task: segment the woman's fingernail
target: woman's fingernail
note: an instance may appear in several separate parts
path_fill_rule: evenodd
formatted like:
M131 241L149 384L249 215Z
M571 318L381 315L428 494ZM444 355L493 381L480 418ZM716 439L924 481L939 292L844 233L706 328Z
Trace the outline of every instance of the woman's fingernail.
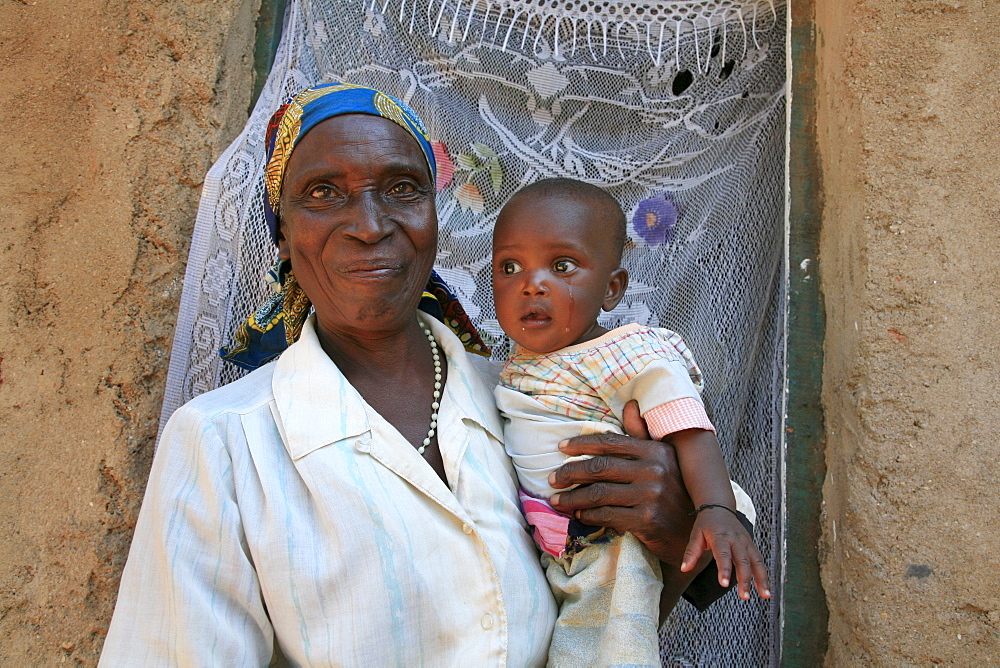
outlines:
M550 497L550 504L553 505L558 505L559 501L560 494L554 494L554 495Z
M568 439L563 439L558 443L558 447L561 451L562 450L566 448L568 444Z
M548 483L553 486L556 480L556 475L553 471L548 477Z
M722 581L722 586L724 587L728 587L730 582L728 578L723 578Z

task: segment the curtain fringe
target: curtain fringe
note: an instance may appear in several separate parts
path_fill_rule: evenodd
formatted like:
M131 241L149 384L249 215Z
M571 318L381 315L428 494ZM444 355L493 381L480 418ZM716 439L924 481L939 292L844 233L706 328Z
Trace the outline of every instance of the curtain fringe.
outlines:
M505 51L512 48L523 51L529 45L534 54L543 38L557 61L563 52L575 57L578 48L586 48L594 60L607 59L610 50L624 60L629 53L645 52L656 67L662 65L672 45L675 66L681 70L682 47L687 46L699 73L707 71L714 47L718 39L724 63L729 41L739 34L744 58L751 42L756 49L763 48L757 34L767 32L777 20L777 0L751 0L744 2L683 2L659 3L651 10L646 3L622 2L609 3L615 10L614 17L599 18L581 8L557 8L536 7L526 8L517 0L360 0L361 11L398 14L399 24L408 26L408 32L423 31L451 44L468 45L475 42L478 33L478 44L496 46ZM737 25L740 31L729 31Z

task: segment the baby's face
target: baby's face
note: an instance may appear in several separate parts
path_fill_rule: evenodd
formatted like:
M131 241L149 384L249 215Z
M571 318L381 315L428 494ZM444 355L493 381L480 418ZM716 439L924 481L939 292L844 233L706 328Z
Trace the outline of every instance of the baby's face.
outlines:
M538 353L547 353L594 338L605 330L598 327L596 320L603 306L613 307L619 296L609 281L620 260L614 250L613 235L606 224L587 201L565 197L529 195L514 198L501 211L494 230L492 272L495 305L499 323L510 338L527 350Z

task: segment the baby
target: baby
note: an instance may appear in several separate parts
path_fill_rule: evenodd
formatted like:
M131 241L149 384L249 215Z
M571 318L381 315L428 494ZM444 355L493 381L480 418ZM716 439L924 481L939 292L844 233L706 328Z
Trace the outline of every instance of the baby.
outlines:
M700 397L701 374L685 344L675 332L631 324L609 331L597 324L599 312L613 310L625 293L629 275L620 265L626 234L625 217L616 201L598 187L569 179L547 179L523 188L503 207L494 229L492 273L497 317L502 328L517 345L502 372L495 396L505 419L505 444L519 475L525 513L534 530L560 611L550 650L550 665L658 665L658 607L663 578L677 578L676 568L662 565L635 537L588 526L558 513L545 501L555 493L547 477L567 459L557 448L561 440L577 435L613 431L621 433L624 404L635 399L653 437L674 444L681 473L697 514L680 571L692 571L706 549L714 552L721 586L727 586L734 563L739 583L748 583L752 572L760 597L769 598L766 570L758 550L736 514L736 502L721 451ZM749 587L740 585L740 597L749 599Z

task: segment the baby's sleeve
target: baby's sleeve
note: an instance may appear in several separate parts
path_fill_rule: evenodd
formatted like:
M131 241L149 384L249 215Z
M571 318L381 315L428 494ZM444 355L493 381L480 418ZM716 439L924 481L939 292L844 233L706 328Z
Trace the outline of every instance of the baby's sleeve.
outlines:
M614 406L618 415L627 402L634 399L638 402L640 411L653 438L659 440L668 434L687 429L695 428L716 431L708 417L703 402L697 389L691 380L682 361L660 359L651 362L619 388Z
M622 417L624 406L631 400L636 400L653 438L659 440L668 434L686 429L695 428L715 431L700 396L701 374L683 341L673 332L662 330L664 338L644 342L640 345L615 351L606 351L616 358L605 365L614 367L617 373L597 390L618 418Z

